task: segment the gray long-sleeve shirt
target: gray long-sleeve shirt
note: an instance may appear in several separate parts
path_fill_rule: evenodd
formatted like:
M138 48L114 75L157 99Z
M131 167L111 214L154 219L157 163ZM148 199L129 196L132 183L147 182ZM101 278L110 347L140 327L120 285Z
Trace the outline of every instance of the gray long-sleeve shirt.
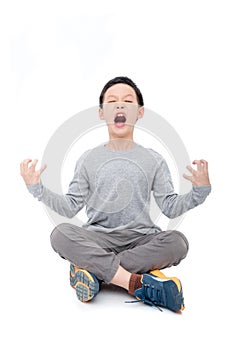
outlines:
M150 215L150 205L151 193L163 214L170 218L174 218L204 202L211 190L211 186L193 186L191 191L182 195L175 193L167 164L161 155L151 149L145 148L137 143L132 149L123 151L110 150L103 145L99 146L84 153L77 162L73 179L70 184L67 194L63 195L56 194L44 186L41 182L35 185L27 186L30 193L59 214L70 218L74 216L85 206L88 219L87 223L82 226L88 229L107 232L126 229L137 231L143 233L150 233L162 230L154 224Z

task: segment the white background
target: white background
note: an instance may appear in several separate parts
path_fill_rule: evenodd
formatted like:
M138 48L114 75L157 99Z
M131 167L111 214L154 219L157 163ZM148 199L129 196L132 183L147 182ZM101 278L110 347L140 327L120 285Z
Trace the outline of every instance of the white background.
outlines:
M234 14L232 1L172 1L70 1L23 1L10 0L0 5L0 41L1 151L1 201L2 205L1 226L1 317L2 321L0 343L2 349L64 349L84 347L91 348L144 348L202 349L214 347L233 350L231 327L233 312L233 261L232 257L233 179L233 128L231 124L233 117L234 52L233 48ZM135 81L143 92L146 107L163 116L177 131L185 144L191 159L205 158L209 161L212 193L204 204L188 213L179 228L189 238L190 250L188 257L178 266L165 272L177 275L183 282L186 308L181 317L169 311L160 312L141 304L123 304L129 297L125 292L114 288L104 289L93 303L83 304L77 301L74 291L69 286L69 264L57 256L50 247L49 235L53 227L42 206L28 194L19 173L19 162L28 157L41 159L45 148L51 136L64 121L80 111L97 105L99 93L106 82L117 75L127 75ZM142 144L149 139L142 137ZM69 169L71 178L73 166Z

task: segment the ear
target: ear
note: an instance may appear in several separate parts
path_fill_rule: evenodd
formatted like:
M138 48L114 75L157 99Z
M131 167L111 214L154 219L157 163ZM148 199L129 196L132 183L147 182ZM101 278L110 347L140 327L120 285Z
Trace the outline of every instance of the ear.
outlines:
M139 108L138 113L138 119L141 119L143 117L144 113L144 107L143 106Z
M104 117L103 111L103 108L99 108L99 118L102 120L106 119Z

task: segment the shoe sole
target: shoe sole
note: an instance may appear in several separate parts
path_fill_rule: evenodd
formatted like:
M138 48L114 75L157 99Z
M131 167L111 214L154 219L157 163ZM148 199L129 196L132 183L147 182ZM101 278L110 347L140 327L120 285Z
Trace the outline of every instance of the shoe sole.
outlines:
M71 285L76 291L77 296L78 300L82 301L83 302L87 302L91 300L95 297L99 290L97 286L97 284L94 280L92 276L88 271L81 269L77 267L71 267L70 276L70 283Z
M179 291L180 293L182 290L182 285L179 279L175 277L168 277L163 274L160 270L153 270L149 272L151 273L149 274L151 274L157 277L167 280L171 280L176 284ZM185 308L184 304L183 306L182 304L180 311L183 311Z

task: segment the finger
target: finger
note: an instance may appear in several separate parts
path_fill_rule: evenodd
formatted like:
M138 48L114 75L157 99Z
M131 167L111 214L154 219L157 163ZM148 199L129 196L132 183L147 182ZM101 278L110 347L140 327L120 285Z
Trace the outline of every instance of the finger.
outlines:
M32 162L31 166L29 167L33 170L35 170L36 165L38 162L37 158L36 160L35 158Z
M23 162L22 164L21 162L20 167L20 174L22 175L24 172Z
M23 166L27 166L32 160L33 159L26 159L22 161L21 164Z
M20 169L22 173L23 172L27 169L28 169L28 164L33 160L29 159L26 159L22 161L20 165Z
M183 176L185 179L190 181L191 183L193 181L193 177L191 176L189 176L185 174L183 174Z
M194 175L196 171L190 166L186 166L187 169Z
M203 170L202 169L202 165L200 160L194 160L192 164L197 165L198 172L199 171Z
M40 176L41 175L43 171L47 168L47 167L46 163L45 165L43 165L39 171Z
M201 158L201 162L206 173L207 171L208 173L208 162L206 160L202 159Z

